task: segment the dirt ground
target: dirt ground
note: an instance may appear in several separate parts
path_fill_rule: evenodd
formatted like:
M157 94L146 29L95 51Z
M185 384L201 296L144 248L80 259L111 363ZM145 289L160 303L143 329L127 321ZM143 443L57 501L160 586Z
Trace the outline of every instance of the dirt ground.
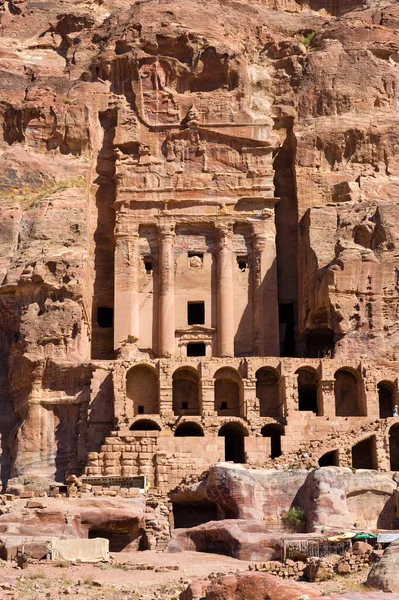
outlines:
M194 579L200 579L240 571L246 571L253 563L213 554L189 552L174 554L167 554L151 551L113 554L111 563L94 565L80 564L68 564L64 562L33 564L22 570L17 568L14 563L0 563L0 600L46 600L71 595L76 600L96 599L113 600L124 598L122 600L177 600L181 591ZM368 572L349 577L338 577L333 581L317 585L325 593L366 590L362 584Z

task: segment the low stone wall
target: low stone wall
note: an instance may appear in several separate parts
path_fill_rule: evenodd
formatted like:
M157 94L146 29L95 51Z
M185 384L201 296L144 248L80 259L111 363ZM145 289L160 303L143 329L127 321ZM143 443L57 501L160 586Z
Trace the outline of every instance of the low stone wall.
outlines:
M372 547L367 544L362 544L363 548L357 549L359 547L355 543L353 548L350 552L346 552L343 556L333 555L321 558L310 557L305 561L294 561L288 558L285 563L278 561L268 561L264 563L258 563L248 568L251 570L266 572L278 576L285 579L294 579L303 578L311 582L326 581L337 575L349 575L363 570L368 567L373 563L379 560L380 555L380 551L374 551Z

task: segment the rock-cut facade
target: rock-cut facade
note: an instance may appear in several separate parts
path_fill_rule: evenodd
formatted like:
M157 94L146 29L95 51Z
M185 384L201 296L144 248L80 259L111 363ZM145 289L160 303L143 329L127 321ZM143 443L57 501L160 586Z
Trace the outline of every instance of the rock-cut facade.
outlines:
M3 485L16 489L28 482L64 482L69 475L83 476L85 481L122 483L144 475L148 486L166 492L189 474L198 475L215 462L226 461L269 467L349 466L358 469L399 470L398 365L399 358L397 224L399 196L397 73L399 59L398 12L396 4L347 2L223 3L215 0L162 3L149 0L131 5L106 0L98 6L67 2L61 15L57 1L49 1L45 12L22 1L15 12L3 9L0 68L5 83L1 98L0 263L0 388Z

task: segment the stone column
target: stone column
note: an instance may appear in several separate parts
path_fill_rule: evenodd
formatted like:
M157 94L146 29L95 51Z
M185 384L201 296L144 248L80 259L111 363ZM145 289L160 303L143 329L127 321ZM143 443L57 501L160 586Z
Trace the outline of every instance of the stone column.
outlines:
M128 341L137 341L139 336L139 240L138 225L134 223L135 224L123 226L119 223L115 234L116 241L115 254L114 299L114 349L116 350L121 347L122 343Z
M332 418L336 417L335 416L335 379L324 379L320 381L318 391L319 396L318 401L318 406L321 416ZM320 393L322 400L320 403Z
M253 226L253 281L254 329L254 351L257 356L280 356L279 337L278 304L277 273L274 221L271 217L274 213L270 210L271 214L269 219L255 222Z
M221 357L234 357L234 298L233 275L233 253L232 249L233 235L232 223L218 224L218 245L217 268L217 295L218 317L217 327L218 349L218 355Z
M159 298L159 342L160 356L169 357L175 355L175 301L174 278L174 267L175 263L174 250L174 242L175 236L174 227L174 223L168 222L159 226L159 243L160 247L159 258L160 285Z

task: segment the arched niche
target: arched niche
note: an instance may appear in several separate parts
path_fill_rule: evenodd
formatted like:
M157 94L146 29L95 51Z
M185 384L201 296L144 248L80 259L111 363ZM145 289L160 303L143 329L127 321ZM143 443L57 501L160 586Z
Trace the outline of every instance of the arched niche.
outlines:
M148 419L139 419L132 424L130 428L131 431L161 431L161 428L158 423L152 420Z
M147 365L140 364L131 368L128 372L126 378L126 395L133 403L133 415L136 416L142 414L159 414L159 401L158 378L157 374L153 368Z
M181 367L174 372L172 378L173 411L175 415L200 415L200 381L198 373L194 369L186 367Z
M320 467L335 466L339 466L339 454L338 450L333 450L326 453L319 458L318 463Z
M256 373L256 395L259 400L261 417L272 417L276 418L283 416L282 404L280 400L279 389L279 383L280 377L276 370L270 367L261 367Z
M230 422L222 425L217 436L225 438L225 460L234 462L235 463L245 463L245 456L244 439L248 434L245 428L239 423L235 422Z
M268 424L263 427L261 431L262 437L270 437L271 449L270 458L274 459L280 456L282 452L281 451L281 438L284 433L284 428L276 424Z
M241 377L234 369L227 367L223 367L216 372L214 377L215 381L214 387L215 399L215 409L219 416L240 416L240 393Z
M356 469L378 469L377 459L376 444L376 439L374 435L373 435L361 441L352 447L352 467Z
M393 410L395 403L395 387L393 383L388 381L380 381L377 385L379 404L379 414L380 418L388 418L393 416Z
M199 424L192 422L185 422L178 425L173 436L178 437L204 437L204 433L203 429Z
M312 412L318 415L320 414L318 404L318 387L320 379L317 373L313 368L303 367L297 370L296 373L298 377L298 407L299 411L307 411Z
M346 368L343 368L336 371L334 388L336 416L340 416L344 417L351 416L361 416L363 413L361 404L361 400L359 392L359 378L358 374Z

